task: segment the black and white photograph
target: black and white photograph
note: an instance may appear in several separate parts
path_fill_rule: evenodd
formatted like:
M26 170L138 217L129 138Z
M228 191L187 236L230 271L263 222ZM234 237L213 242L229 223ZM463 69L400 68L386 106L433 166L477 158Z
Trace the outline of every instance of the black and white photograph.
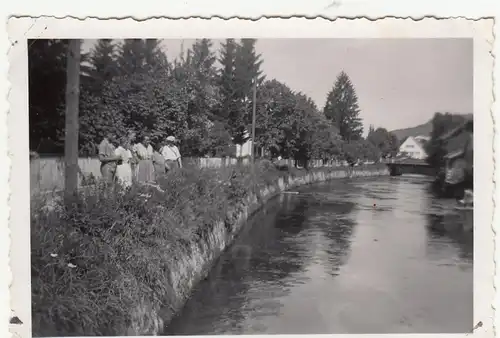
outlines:
M442 36L434 27L418 35L425 22L405 26L402 20L400 37L340 36L299 37L263 36L253 28L242 33L228 28L225 38L204 33L200 23L199 35L182 38L142 35L140 30L130 37L113 33L95 38L84 32L84 22L74 24L82 29L55 30L19 41L18 55L23 54L23 80L16 98L26 124L18 155L29 213L22 209L29 266L20 269L27 280L24 293L31 305L28 318L16 313L17 320L29 319L32 337L320 334L470 334L479 326L488 325L492 292L492 204L492 126L490 108L492 59L486 48L488 36ZM247 25L266 29L266 25L257 21ZM22 236L13 234L13 247ZM377 22L363 22L364 27L375 26Z

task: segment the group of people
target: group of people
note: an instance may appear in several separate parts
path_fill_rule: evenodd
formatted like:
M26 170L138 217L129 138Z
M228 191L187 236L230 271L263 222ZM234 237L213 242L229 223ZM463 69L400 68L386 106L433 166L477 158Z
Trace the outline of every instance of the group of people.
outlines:
M159 142L154 146L148 136L144 136L141 142L134 143L135 137L135 133L130 133L125 137L118 139L111 134L106 135L99 145L99 159L101 163L101 173L104 180L109 183L116 181L125 187L131 186L134 181L140 183L152 183L158 180L158 178L170 171L182 167L182 161L179 149L176 145L177 141L174 136L168 136L164 142Z

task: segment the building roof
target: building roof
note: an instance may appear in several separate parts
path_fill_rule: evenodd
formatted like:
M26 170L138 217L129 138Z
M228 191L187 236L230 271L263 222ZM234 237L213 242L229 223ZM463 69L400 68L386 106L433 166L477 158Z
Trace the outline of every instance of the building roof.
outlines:
M423 135L420 135L413 137L418 140L423 140L428 141L430 140L430 136Z
M457 157L463 154L463 149L459 149L448 153L443 157L446 159L452 159Z
M399 148L400 148L404 145L407 140L412 139L417 146L419 147L422 152L426 153L425 148L424 146L426 141L421 139L416 138L418 137L409 136L408 137L404 139L404 141L400 144Z

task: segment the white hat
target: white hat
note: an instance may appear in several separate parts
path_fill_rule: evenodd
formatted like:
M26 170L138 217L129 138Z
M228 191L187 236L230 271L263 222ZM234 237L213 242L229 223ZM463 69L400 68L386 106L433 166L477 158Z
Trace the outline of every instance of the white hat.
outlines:
M166 139L166 141L175 142L176 140L174 136L168 136Z

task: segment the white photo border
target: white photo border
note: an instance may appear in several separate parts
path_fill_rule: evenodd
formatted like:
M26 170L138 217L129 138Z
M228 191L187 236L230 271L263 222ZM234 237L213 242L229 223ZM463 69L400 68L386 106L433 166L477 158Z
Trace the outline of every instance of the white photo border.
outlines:
M377 19L369 18L349 19L263 18L256 21L233 19L182 19L172 20L159 18L140 21L132 19L87 19L41 17L37 18L9 18L7 28L11 45L9 52L9 71L10 91L8 99L10 106L7 118L8 134L8 146L11 164L10 175L10 266L12 275L11 296L11 308L24 324L11 327L12 332L22 337L31 337L30 214L28 101L28 70L27 39L40 38L73 38L86 39L109 38L225 38L229 37L278 38L474 38L474 117L475 127L474 140L476 151L474 157L476 172L474 179L475 190L474 231L474 321L471 326L483 323L474 330L474 337L493 337L494 297L494 273L495 269L493 216L494 204L494 161L493 144L495 132L493 114L493 66L492 45L494 41L492 19L469 20L465 18L444 19L426 18L420 20L389 18ZM462 337L466 334L451 334L446 337ZM411 336L419 337L425 335L415 334ZM365 335L372 337L385 335Z

